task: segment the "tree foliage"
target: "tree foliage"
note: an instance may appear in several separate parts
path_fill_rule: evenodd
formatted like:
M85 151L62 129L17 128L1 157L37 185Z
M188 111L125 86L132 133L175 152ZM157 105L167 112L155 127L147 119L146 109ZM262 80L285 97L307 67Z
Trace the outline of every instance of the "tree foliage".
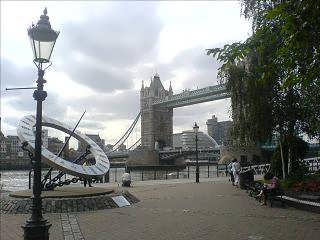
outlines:
M305 157L309 147L307 143L303 140L297 137L294 137L290 143L293 150L292 154L292 158L293 160L291 164L289 178L300 178L307 173L308 169L308 167L301 160ZM280 150L279 146L278 146L275 151L272 158L271 167L271 172L275 175L281 177L282 175L282 170L281 161ZM287 170L288 166L288 158L289 142L285 141L283 141L283 149L285 162L285 166L284 166Z
M226 45L222 48L207 49L207 54L217 58L222 63L218 75L222 82L226 83L228 89L231 93L232 99L232 112L234 123L233 135L239 141L246 141L263 142L269 139L275 132L279 133L282 141L286 142L284 157L292 158L292 164L297 158L297 154L293 154L297 136L301 134L308 134L311 138L316 137L320 140L320 1L314 0L305 1L297 0L242 0L242 12L245 17L252 20L252 35L245 41Z

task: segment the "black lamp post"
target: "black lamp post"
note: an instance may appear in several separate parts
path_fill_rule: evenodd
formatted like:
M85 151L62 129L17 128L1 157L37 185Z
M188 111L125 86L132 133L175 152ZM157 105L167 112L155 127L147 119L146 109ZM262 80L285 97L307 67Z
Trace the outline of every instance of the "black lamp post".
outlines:
M37 88L32 95L37 102L36 117L36 128L34 162L34 170L33 193L31 208L31 216L22 227L24 230L24 239L29 240L45 240L49 239L49 229L51 225L48 221L43 218L42 213L42 203L41 192L42 188L41 183L41 159L42 137L42 103L45 99L47 95L46 91L43 90L43 86L46 81L43 78L45 69L43 69L43 65L49 62L55 43L59 33L51 29L51 27L47 13L47 9L45 8L36 26L32 25L28 30L28 34L30 38L32 48L34 55L34 59L33 61L37 67L38 71Z
M193 127L194 132L195 134L196 150L196 183L199 183L199 169L198 154L198 133L199 127L195 121L195 123Z

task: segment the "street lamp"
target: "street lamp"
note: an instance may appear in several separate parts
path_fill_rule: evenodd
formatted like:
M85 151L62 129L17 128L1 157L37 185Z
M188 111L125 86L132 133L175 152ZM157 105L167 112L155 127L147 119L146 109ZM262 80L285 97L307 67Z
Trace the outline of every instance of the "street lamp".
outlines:
M24 240L45 240L49 239L49 229L52 225L42 217L42 203L41 192L42 188L41 183L41 162L42 134L42 103L45 99L47 95L46 91L43 90L43 86L46 81L43 78L44 72L51 64L44 69L43 68L43 64L50 62L50 58L57 38L59 34L59 32L52 30L47 13L47 9L45 8L36 26L32 25L28 30L28 34L30 38L32 48L34 56L34 60L33 61L38 70L37 88L33 94L33 98L37 101L36 116L36 128L34 162L34 170L33 193L31 208L31 216L22 227L24 230Z
M194 132L195 134L196 150L196 183L199 183L199 169L198 154L198 133L199 127L195 121L195 123L193 127Z

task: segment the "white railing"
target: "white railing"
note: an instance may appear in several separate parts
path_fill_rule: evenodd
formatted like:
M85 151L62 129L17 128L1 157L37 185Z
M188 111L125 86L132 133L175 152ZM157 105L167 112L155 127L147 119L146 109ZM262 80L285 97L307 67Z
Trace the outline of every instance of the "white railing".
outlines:
M320 157L315 157L311 158L307 158L303 160L307 165L309 167L309 171L312 172L314 172L320 170Z
M255 175L258 175L267 173L270 169L270 164L261 164L259 165L253 165L245 167L241 167L241 171L253 170Z
M196 97L212 93L221 93L221 91L224 92L226 91L226 87L224 84L220 84L220 85L211 86L195 90L189 91L191 90L185 90L184 92L170 96L167 97L163 99L160 99L154 100L153 104L157 104L169 102L178 100L182 100L187 99L191 97Z

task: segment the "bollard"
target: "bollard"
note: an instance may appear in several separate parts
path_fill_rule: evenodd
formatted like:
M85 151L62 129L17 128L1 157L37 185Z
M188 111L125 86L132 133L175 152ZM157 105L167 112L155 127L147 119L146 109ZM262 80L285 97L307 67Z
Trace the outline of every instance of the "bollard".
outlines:
M31 169L29 172L29 186L28 186L30 190L31 188L31 175L33 170Z
M187 176L189 180L190 177L189 168L189 164L187 167Z
M207 167L207 173L209 179L209 164Z

